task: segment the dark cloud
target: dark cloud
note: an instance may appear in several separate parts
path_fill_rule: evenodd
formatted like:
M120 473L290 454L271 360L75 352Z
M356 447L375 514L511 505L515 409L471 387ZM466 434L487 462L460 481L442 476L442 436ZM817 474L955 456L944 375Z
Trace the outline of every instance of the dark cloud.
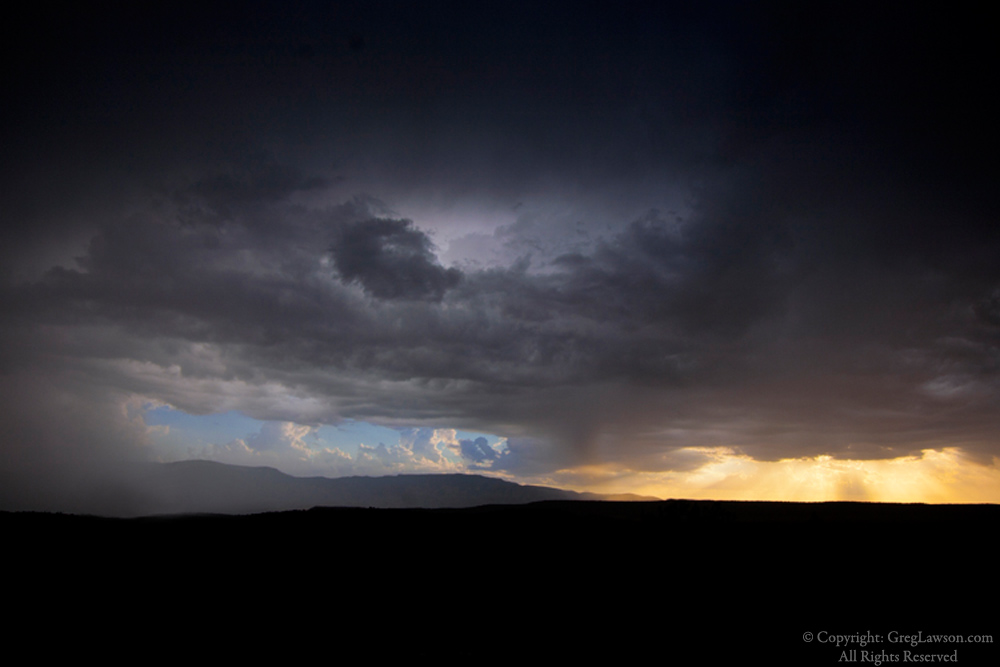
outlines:
M1000 327L1000 287L974 305L974 310L975 314L983 323L993 327Z
M743 424L726 438L766 459L799 452L857 451L861 439L891 448L914 434L878 415L969 392L984 407L996 391L995 341L981 327L989 303L968 292L965 316L961 310L963 282L936 275L922 263L884 266L865 258L845 269L830 256L813 266L809 244L787 240L804 232L793 227L760 227L736 215L725 221L701 213L679 223L652 211L581 253L466 272L461 281L435 262L429 237L407 220L370 217L377 203L359 199L316 213L282 202L220 224L177 220L113 223L95 237L77 269L54 269L39 281L9 290L25 335L20 352L59 344L64 357L115 384L196 412L233 405L262 418L322 422L341 418L456 421L479 428L554 438L587 457L605 436L638 442L640 432L674 424ZM300 414L279 399L256 397L267 382L275 382L315 401ZM944 421L934 429L984 427L948 408L930 411ZM468 445L461 452L481 465L489 454ZM351 288L350 277L378 301L367 301ZM498 469L515 461L510 452L494 462ZM839 422L845 412L854 414L847 431Z
M802 456L891 457L955 443L986 458L997 453L1000 245L996 211L997 106L990 93L986 17L890 5L713 2L696 7L561 7L545 3L508 10L456 5L341 6L333 13L307 3L293 12L267 2L238 17L225 4L90 17L31 15L25 20L42 41L6 40L7 76L0 206L4 220L0 370L9 404L10 460L27 461L29 452L60 452L91 404L96 416L140 395L197 414L236 409L265 420L315 425L353 417L409 428L467 428L508 438L504 451L462 440L458 451L469 465L535 475L594 460L670 466L684 447L728 447L768 461ZM405 452L384 447L381 456L438 459L430 434L422 431ZM134 450L142 433L125 428L104 442L117 453ZM81 449L100 449L97 427L80 430ZM276 427L246 442L288 444Z
M270 156L255 156L229 172L213 174L190 185L186 192L178 193L177 198L181 207L203 205L207 210L222 218L231 218L237 209L256 204L286 199L294 193L324 188L328 183L327 179L317 176L306 176L296 169L276 162Z
M444 268L437 263L430 238L414 226L412 221L377 218L343 224L335 228L335 238L331 251L336 268L344 282L360 284L366 292L377 298L440 301L446 291L456 286L461 279L461 272L455 268Z

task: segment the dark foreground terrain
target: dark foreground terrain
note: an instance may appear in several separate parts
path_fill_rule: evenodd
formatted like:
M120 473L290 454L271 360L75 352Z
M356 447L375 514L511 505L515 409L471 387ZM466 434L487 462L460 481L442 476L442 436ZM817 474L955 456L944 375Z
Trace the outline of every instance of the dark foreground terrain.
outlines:
M28 646L34 655L145 660L161 656L212 663L252 659L287 664L432 658L439 662L574 662L678 664L790 664L809 665L918 663L998 664L997 643L970 643L970 634L1000 639L995 535L1000 524L1000 506L942 506L841 503L810 504L671 501L639 503L554 501L512 506L425 510L339 508L238 516L209 515L124 519L32 513L0 513L7 577L8 647Z

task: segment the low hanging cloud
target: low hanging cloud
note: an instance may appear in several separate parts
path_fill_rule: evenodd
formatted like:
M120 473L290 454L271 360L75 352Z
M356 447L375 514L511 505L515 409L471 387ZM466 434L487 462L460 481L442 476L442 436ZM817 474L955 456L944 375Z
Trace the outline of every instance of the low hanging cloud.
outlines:
M962 432L969 448L988 447L989 406L998 391L987 296L956 282L941 295L942 282L900 294L893 283L919 279L923 269L860 261L845 275L834 256L815 263L810 254L816 231L775 220L764 228L716 204L680 222L650 211L593 244L590 251L521 258L506 267L447 269L438 264L428 235L409 220L373 217L378 201L359 198L316 211L278 201L265 206L233 200L229 220L164 218L109 224L96 235L76 268L54 268L38 280L8 287L12 334L23 364L42 363L57 348L62 358L53 373L71 368L112 386L195 412L235 409L265 420L318 424L350 419L471 428L512 438L541 437L559 445L542 456L514 445L503 455L470 441L458 449L469 465L513 472L562 466L654 447L727 444L768 460L803 451L875 457L902 454L937 442L941 432ZM441 454L427 437L413 436L406 455L437 462ZM901 340L900 326L914 326L935 311L940 317ZM245 442L258 453L273 441L263 433ZM678 425L687 436L678 442L658 434ZM964 417L953 409L958 398L966 399ZM947 397L953 406L924 409ZM855 280L866 273L879 278L873 283Z

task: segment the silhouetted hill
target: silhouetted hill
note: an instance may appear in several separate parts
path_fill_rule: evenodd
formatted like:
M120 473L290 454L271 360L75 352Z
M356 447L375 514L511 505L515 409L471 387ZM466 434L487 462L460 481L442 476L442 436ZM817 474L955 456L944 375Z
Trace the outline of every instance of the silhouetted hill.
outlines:
M320 646L332 655L364 655L383 659L432 658L442 663L496 660L625 663L651 659L673 664L831 665L844 663L871 664L884 651L879 663L906 662L903 655L955 655L961 665L996 665L997 644L928 641L931 634L1000 636L992 602L998 594L993 536L1000 522L999 506L677 501L646 502L546 501L524 504L445 509L328 508L250 515L192 515L118 519L39 513L0 513L5 563L13 581L6 604L18 614L9 635L16 638L56 612L63 619L58 646L77 651L90 647L124 657L125 644L94 643L110 630L123 637L144 637L150 649L179 659L193 651L239 660L306 660ZM283 481L274 472L229 470L236 475ZM882 638L838 643L833 637L866 634ZM893 636L922 636L921 642L888 640ZM484 479L446 480L476 486Z
M142 480L144 488L157 507L156 513L255 513L318 507L428 508L469 507L492 504L519 504L548 500L594 499L598 496L545 487L521 485L489 477L459 474L418 474L378 477L327 478L323 477L300 478L287 475L271 468L234 466L206 461L186 461L152 466L145 470Z
M595 500L612 498L546 487L522 485L490 477L460 474L418 474L378 477L304 478L291 476L272 468L236 466L207 461L184 461L172 463L152 463L124 465L112 469L84 470L66 467L47 470L41 484L37 476L29 481L16 474L0 474L0 511L52 511L105 516L135 516L196 513L245 514L303 509L320 506L339 507L422 508L470 507L489 504L519 504L549 500ZM632 495L627 500L656 500Z

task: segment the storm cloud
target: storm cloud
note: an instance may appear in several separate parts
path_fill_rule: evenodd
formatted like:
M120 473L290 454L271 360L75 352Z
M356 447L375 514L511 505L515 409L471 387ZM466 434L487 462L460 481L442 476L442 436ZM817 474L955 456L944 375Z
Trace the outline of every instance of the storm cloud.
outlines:
M424 299L440 301L445 291L457 285L462 273L456 268L445 269L436 263L429 236L414 227L412 221L374 218L360 222L346 223L337 229L331 251L336 269L344 281L359 283L370 295L383 299Z
M141 458L153 451L142 405L165 405L196 416L235 411L266 423L259 431L217 446L218 457L295 456L296 473L326 460L325 472L367 470L361 460L481 470L528 480L600 466L667 474L697 470L721 450L759 462L803 459L886 460L955 448L985 466L998 455L1000 384L1000 229L996 224L996 104L988 90L986 21L836 2L810 7L718 2L698 8L519 7L517 12L434 3L378 10L348 4L335 12L305 3L298 13L260 2L259 13L233 16L225 3L108 17L107 23L26 15L46 44L7 39L9 106L5 109L0 353L5 469L38 471L68 460ZM334 450L310 452L307 431L356 419L399 429L399 443L363 443L355 460ZM479 437L442 436L449 429L496 435L503 447Z

